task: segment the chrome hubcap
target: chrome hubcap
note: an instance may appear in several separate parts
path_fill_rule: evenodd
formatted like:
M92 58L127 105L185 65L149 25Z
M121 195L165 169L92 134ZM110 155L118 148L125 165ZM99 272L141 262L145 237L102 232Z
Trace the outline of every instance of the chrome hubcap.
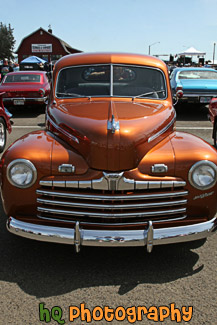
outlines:
M0 124L0 146L2 147L3 146L5 142L5 137L4 126L1 122Z

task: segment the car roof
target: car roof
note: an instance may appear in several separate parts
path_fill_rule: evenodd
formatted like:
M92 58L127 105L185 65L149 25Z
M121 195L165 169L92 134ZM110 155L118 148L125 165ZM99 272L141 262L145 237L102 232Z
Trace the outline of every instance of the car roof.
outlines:
M36 74L46 74L46 71L37 71L39 70L32 71L28 71L24 70L22 71L18 71L10 72L6 75L18 75L23 74L21 75L26 74L31 74L29 75L33 74L35 75Z
M195 67L179 67L181 68L176 68L172 71L174 72L185 71L199 71L197 70L202 71L213 71L217 72L215 69L211 68Z
M116 64L126 64L139 65L152 66L157 67L163 70L167 69L165 63L161 60L155 57L140 54L126 53L104 52L97 52L93 53L82 53L67 55L58 60L55 65L55 68L59 70L60 69L69 66L74 65L97 64L107 64L111 63Z

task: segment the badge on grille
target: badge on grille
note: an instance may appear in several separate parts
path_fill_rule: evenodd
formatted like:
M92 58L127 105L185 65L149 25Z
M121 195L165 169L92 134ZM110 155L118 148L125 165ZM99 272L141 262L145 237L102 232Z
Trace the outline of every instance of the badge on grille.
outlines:
M105 178L107 179L108 183L108 189L111 190L117 190L118 188L118 184L121 178L122 178L123 172L119 173L109 173L103 172Z

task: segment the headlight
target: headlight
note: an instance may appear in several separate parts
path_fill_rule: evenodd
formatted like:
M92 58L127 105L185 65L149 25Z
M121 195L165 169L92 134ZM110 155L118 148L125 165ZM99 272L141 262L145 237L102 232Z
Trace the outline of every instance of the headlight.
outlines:
M203 190L209 189L215 185L217 178L217 166L213 163L209 161L203 160L205 161L200 161L194 164L189 171L189 180L192 186L193 186L198 189Z
M29 160L23 159L16 159L9 164L7 168L7 177L9 182L13 185L20 188L27 188L34 184L36 180L37 176L37 171L35 167Z

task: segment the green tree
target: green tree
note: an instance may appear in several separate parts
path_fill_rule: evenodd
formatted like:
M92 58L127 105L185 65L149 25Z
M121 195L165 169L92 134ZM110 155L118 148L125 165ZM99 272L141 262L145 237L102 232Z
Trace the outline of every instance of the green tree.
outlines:
M6 58L10 60L11 59L13 59L13 51L15 43L15 40L13 34L13 29L10 24L7 26L1 22L0 23L0 59L2 59Z

